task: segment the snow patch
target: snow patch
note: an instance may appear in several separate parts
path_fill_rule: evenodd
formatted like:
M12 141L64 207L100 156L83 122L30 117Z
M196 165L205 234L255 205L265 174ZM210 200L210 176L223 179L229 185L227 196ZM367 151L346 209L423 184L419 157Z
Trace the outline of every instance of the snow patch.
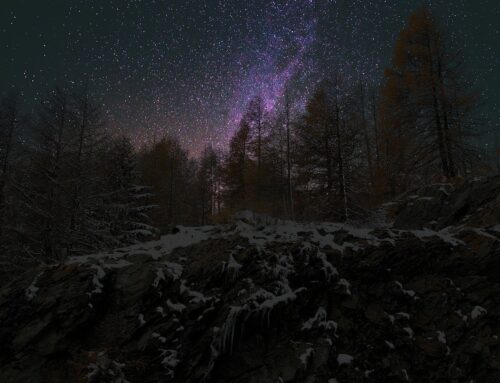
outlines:
M307 367L308 363L314 352L314 349L310 347L309 346L299 357L299 359L304 367Z
M338 281L338 283L337 284L345 287L345 290L346 294L350 296L351 295L350 284L346 279L342 278Z
M354 359L354 357L350 355L346 354L339 354L337 357L337 362L339 366L346 365L348 365L352 363Z
M471 312L470 316L472 320L474 320L486 314L487 314L487 310L484 308L480 306L475 306Z
M411 290L404 289L403 285L399 281L395 281L395 283L400 289L402 293L411 297L415 299L419 299L418 298L416 295L415 291Z
M38 274L35 277L28 288L26 288L25 293L26 299L29 301L33 300L36 296L39 289L36 285L40 277L42 276L43 272L43 271Z
M302 326L302 331L310 330L314 328L321 328L328 331L332 329L335 333L338 327L336 322L332 320L327 320L327 314L324 308L320 307L317 311L314 317L307 320Z
M145 325L147 323L144 318L144 316L141 312L138 316L138 320L141 327Z

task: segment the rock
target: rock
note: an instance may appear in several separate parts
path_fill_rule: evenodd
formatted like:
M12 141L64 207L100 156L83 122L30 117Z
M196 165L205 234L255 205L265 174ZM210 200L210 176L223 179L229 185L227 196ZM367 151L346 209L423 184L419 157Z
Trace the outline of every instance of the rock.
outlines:
M177 227L175 231L157 241L107 253L71 259L64 265L31 270L0 289L0 382L78 382L208 382L396 382L454 382L459 381L500 382L500 245L493 225L498 218L498 178L489 180L468 181L459 186L445 185L431 186L407 195L397 203L395 226L361 229L336 223L314 224L286 222L246 212L237 216L233 224L199 228Z

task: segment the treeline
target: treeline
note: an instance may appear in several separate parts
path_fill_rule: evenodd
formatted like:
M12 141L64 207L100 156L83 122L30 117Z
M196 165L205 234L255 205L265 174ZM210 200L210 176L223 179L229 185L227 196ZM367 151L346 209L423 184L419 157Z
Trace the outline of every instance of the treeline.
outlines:
M298 110L297 102L287 91L277 111L268 112L259 96L252 99L226 151L222 152L208 146L198 158L192 158L176 139L168 136L137 150L126 137L116 137L108 132L100 108L86 90L78 92L56 89L49 94L33 116L24 116L14 96L2 100L0 111L0 246L4 269L30 261L53 262L69 257L153 238L179 224L200 225L226 220L235 210L250 209L284 218L347 221L368 219L372 208L408 190L427 183L478 174L486 170L481 151L472 145L483 121L477 118L478 96L472 91L460 58L428 10L422 9L413 14L397 39L391 67L386 70L381 84L375 85L333 74L325 78L309 98L303 110Z
M154 208L151 203L151 188L141 186L136 151L127 138L112 138L107 134L99 108L92 100L87 92L73 93L56 88L42 102L35 116L22 115L18 100L12 95L2 101L0 108L0 246L3 270L32 261L53 263L62 261L68 257L114 247L152 237L157 230L150 224L149 211Z
M232 211L247 207L281 216L303 219L356 220L368 219L370 209L411 189L433 182L449 181L488 171L486 155L479 147L477 137L484 122L479 117L479 94L471 91L472 83L467 77L460 52L453 49L453 44L440 29L435 19L427 9L420 9L411 15L405 28L400 32L395 47L391 67L386 69L381 84L375 86L335 73L323 81L306 103L305 111L291 114L291 100L285 95L280 113L276 116L266 116L262 101L257 97L252 101L233 138L222 171L224 175L224 206Z

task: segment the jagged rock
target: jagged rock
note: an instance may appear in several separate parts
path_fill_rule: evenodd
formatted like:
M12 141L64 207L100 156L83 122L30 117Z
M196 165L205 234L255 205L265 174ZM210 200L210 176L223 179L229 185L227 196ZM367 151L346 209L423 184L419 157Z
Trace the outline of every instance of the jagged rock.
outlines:
M402 229L418 199L409 198L400 213L398 227L362 229L340 224L303 224L274 220L247 213L237 216L233 224L198 228L177 227L175 232L156 241L110 252L71 259L66 264L32 270L0 289L0 382L84 382L223 382L407 382L500 382L500 233L492 229L494 214L481 212L497 203L491 195L499 182L495 179L489 185L480 180L438 193L441 217L428 213L416 217L414 229ZM465 226L462 220L465 204L471 217ZM456 226L444 226L452 217L460 219ZM476 193L481 203L471 202ZM436 220L433 229L425 223ZM429 186L426 197L434 193ZM487 226L472 226L473 221Z
M394 227L402 229L420 229L426 227L434 229L440 229L452 225L464 225L476 227L486 227L498 225L500 221L500 176L495 177L468 179L457 185L447 184L440 184L432 185L406 193L396 204L390 205L395 215Z

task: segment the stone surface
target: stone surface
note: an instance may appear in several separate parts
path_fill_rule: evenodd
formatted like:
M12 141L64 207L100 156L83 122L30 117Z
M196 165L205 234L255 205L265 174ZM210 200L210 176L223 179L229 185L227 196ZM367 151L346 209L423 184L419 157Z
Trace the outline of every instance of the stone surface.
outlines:
M250 382L472 382L500 382L500 233L498 229L498 179L465 183L459 187L430 187L418 193L434 200L410 197L402 204L394 227L360 230L332 224L272 226L278 223L245 213L232 225L190 231L183 228L160 243L146 244L72 261L67 264L31 270L0 290L0 382L56 383L61 382ZM419 215L414 211L414 223L410 220L412 209L425 205L433 208ZM174 247L179 235L188 239Z

